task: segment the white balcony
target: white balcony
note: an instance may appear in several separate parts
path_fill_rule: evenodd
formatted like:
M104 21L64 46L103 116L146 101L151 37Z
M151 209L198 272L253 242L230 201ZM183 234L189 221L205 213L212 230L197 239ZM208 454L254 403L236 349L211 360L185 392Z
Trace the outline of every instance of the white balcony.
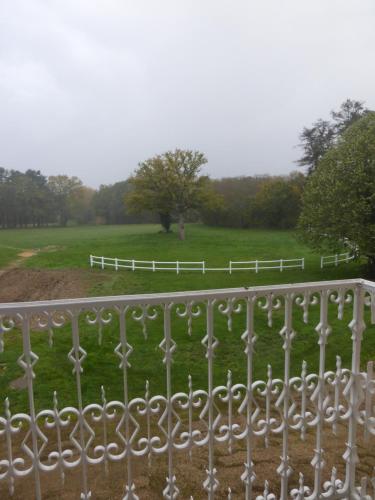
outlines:
M371 359L361 357L367 324L375 323L375 283L361 280L350 280L274 286L176 293L107 297L0 305L0 342L6 354L8 338L22 337L22 351L17 361L24 373L28 404L21 412L12 414L12 399L2 394L5 405L0 421L0 496L22 498L52 498L47 486L50 477L62 490L72 491L69 477L79 478L79 489L63 498L97 498L98 477L110 475L113 467L122 467L116 490L122 494L110 498L175 498L316 499L375 499L374 451L375 421L374 403L375 385ZM35 393L38 385L47 382L37 369L44 361L33 350L33 334L46 331L46 342L69 332L71 341L65 357L72 363L64 382L70 384L75 405L61 406L58 392L50 395L51 407L40 409ZM108 327L116 337L108 362L116 366L117 377L112 384L121 389L121 399L109 400L104 386L96 401L85 401L85 366L91 354L81 344L81 335L97 324L100 342ZM148 343L154 343L154 374L164 373L165 392L153 395L145 379L145 393L135 395L129 379L132 371L141 372L142 367L131 362L137 348L128 333L138 327ZM271 366L264 365L264 378L259 380L257 366L263 361L262 331L255 331L255 324L263 318L263 328L271 328L275 316L281 324L280 356L283 360L283 377L274 377ZM195 359L193 372L200 363L207 376L204 386L196 387L193 373L186 378L186 390L175 389L176 368L175 357L184 355L184 347L189 340L200 343L201 360ZM223 381L215 374L215 366L225 367L227 357L217 337L217 324L225 318L232 342L241 346L238 362L241 366L239 379L229 371ZM315 372L311 372L308 364L299 361L299 374L294 362L294 345L308 333L298 331L301 320L310 327L308 335L315 336L315 352L306 352L310 360L315 355ZM352 344L351 362L346 364L340 360L341 344L329 345L332 328L332 314L342 337ZM165 470L164 484L151 483L145 491L144 479L155 465ZM223 474L226 458L238 453L241 459L234 475ZM185 465L198 458L203 464L196 476L183 473ZM276 467L270 473L266 465L273 457L261 449L279 449ZM186 339L178 346L174 332L186 319ZM334 442L339 442L343 452L327 459L325 451ZM298 450L305 448L309 460L302 460ZM338 357L332 367L332 348Z

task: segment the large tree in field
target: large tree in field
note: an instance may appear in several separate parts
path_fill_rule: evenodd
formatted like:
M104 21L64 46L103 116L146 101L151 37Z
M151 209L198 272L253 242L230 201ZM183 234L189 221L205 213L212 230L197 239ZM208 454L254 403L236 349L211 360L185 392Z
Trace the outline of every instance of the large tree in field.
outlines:
M177 217L179 226L179 236L181 240L185 239L184 221L189 210L198 208L205 198L205 192L209 177L200 175L202 167L207 161L203 153L196 151L176 149L154 157L140 163L131 180L134 189L125 199L126 206L134 211L150 210L158 213L163 227L168 230L172 216Z
M360 254L366 256L373 270L375 270L375 112L369 112L363 117L355 121L339 138L336 145L322 158L313 174L308 178L303 197L303 208L299 223L299 228L305 241L318 248L328 248L336 251L346 242Z

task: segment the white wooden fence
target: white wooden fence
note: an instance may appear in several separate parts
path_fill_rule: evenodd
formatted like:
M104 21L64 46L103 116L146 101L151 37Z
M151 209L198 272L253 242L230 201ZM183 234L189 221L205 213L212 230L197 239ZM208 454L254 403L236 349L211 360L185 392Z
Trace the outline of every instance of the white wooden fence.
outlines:
M338 266L339 263L344 262L348 263L349 262L355 258L355 255L350 253L351 252L347 252L345 253L337 254L326 256L321 256L321 268L325 267L328 265L333 265Z
M142 479L146 476L147 461L158 455L165 456L166 472L165 486L150 483L154 494L168 500L193 497L180 493L178 454L190 454L202 446L207 452L207 460L199 498L225 498L234 498L216 466L219 452L223 457L223 442L227 445L229 455L236 449L245 450L236 498L267 500L275 499L314 500L331 499L370 500L375 498L375 474L364 466L373 454L362 460L357 450L360 430L370 446L375 434L375 383L372 363L364 371L361 353L363 340L367 338L366 324L375 323L375 283L362 280L335 281L203 291L60 300L39 302L0 304L0 363L5 349L14 345L18 335L22 340L22 351L17 361L12 354L5 358L11 370L17 364L22 370L27 390L27 409L12 415L12 393L4 384L1 395L5 400L5 409L0 415L0 496L6 499L5 486L13 494L23 480L29 492L27 497L41 500L47 476L65 488L64 478L67 471L75 469L81 472L81 489L74 498L95 499L97 481L89 471L105 475L113 462L122 462L124 467L122 496L124 500L138 500L141 484L135 473L136 461L145 456ZM76 403L61 408L57 393L51 394L51 408L39 409L35 404L38 384L45 384L45 364L35 352L48 356L48 352L38 350L35 344L44 332L47 342L58 336L69 339L66 345L66 358L72 366L65 371L64 388L69 384ZM104 386L98 401L86 401L87 362L96 346L87 337L98 334L98 343L105 335L104 329L111 328L111 349L106 361L119 376L110 383L122 386L119 400L107 400ZM148 382L144 395L132 399L129 395L133 390L130 380L137 366L134 360L139 326L144 335L144 342L152 343L154 370L165 375L165 389L162 394L150 394ZM270 365L263 380L256 379L254 371L264 328L271 327L275 314L278 323L282 317L280 356L283 360L283 378L274 378ZM190 343L198 340L203 348L201 356L202 369L207 375L206 387L196 387L190 374L185 391L176 390L174 357L191 354ZM228 361L226 349L222 347L217 330L224 316L232 343L240 343L245 374L235 379L229 370L226 380L219 379L213 365ZM301 320L313 323L307 335L316 335L313 352L307 353L318 369L311 373L304 361L299 376L292 372L293 346L300 336ZM257 456L260 439L266 444L274 436L280 436L280 462L264 485L257 479L264 469L264 458ZM352 346L352 361L343 367L339 356L335 367L327 353L327 341L333 329ZM328 469L324 451L327 440L336 433L340 425L342 456ZM304 442L307 433L313 442L310 463L301 463L292 442ZM187 321L187 338L181 332L181 317ZM311 467L310 480L302 474L300 467ZM154 319L156 324L147 335L150 324ZM348 325L341 320L352 317ZM336 347L339 355L341 344L337 342Z
M211 271L223 271L231 273L235 271L241 271L248 270L257 272L261 270L274 269L282 271L286 269L295 268L304 269L305 265L305 258L268 260L230 261L228 266L220 267L208 267L205 261L153 261L129 259L112 258L101 256L90 255L90 267L98 266L102 269L109 267L113 267L116 271L120 269L128 269L133 271L137 270L162 271L173 271L178 274L182 271L198 271L204 273Z

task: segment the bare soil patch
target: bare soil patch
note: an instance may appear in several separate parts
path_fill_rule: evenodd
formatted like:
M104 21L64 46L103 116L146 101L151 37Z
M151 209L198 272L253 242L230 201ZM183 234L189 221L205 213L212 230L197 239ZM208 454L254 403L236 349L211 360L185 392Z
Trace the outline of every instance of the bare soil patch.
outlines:
M19 253L18 256L22 258L28 258L33 256L36 255L37 251L38 250L26 250Z
M103 276L99 276L88 271L84 270L61 270L39 269L33 269L10 267L0 275L0 302L14 302L25 301L48 300L67 298L78 298L87 296L89 290L99 279L103 281Z

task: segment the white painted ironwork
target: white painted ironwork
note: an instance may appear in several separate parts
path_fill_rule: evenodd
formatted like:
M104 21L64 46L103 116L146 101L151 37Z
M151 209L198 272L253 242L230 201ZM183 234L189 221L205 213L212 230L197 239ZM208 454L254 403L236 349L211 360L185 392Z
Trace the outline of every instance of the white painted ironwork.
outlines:
M103 270L106 267L114 267L116 271L120 269L142 270L161 271L173 271L178 274L182 271L198 271L204 273L207 271L223 271L231 273L234 271L254 271L274 269L282 271L289 268L300 269L304 269L305 265L305 258L266 260L230 261L228 266L218 267L209 267L205 261L153 261L141 260L112 258L108 257L90 255L90 267L100 266Z
M355 255L350 253L351 252L347 252L345 253L337 254L325 256L321 256L320 264L321 268L322 268L328 265L333 265L337 266L338 264L343 262L347 263L355 259Z
M146 457L149 463L154 455L165 455L168 464L165 486L159 493L165 499L182 498L175 463L175 453L185 450L190 456L196 447L207 448L206 475L202 485L202 494L210 499L218 498L218 489L229 498L233 498L232 485L221 484L220 472L216 468L217 445L226 443L230 454L239 444L246 449L246 458L241 476L243 487L240 497L247 499L332 499L371 500L375 494L375 475L364 476L359 463L357 448L358 432L361 428L367 438L375 436L375 382L372 362L368 363L367 370L361 371L361 350L365 327L365 309L369 310L372 322L375 322L375 283L362 280L347 280L326 282L203 291L0 304L0 347L5 350L8 332L21 333L23 349L17 362L24 372L27 385L28 410L12 415L12 402L6 397L0 423L0 481L8 484L10 495L14 493L17 479L33 477L36 499L42 498L43 476L57 470L63 484L66 470L79 468L82 474L80 498L86 500L93 497L88 471L102 463L106 471L112 462L123 461L126 469L123 499L131 500L139 499L132 463L139 457ZM76 395L76 405L60 408L57 393L51 394L51 408L38 410L35 405L34 390L39 381L37 373L39 359L32 349L33 331L56 330L63 327L71 330L71 349L66 353L73 370L68 375ZM84 404L83 384L86 358L91 354L82 348L81 337L92 324L99 328L98 342L103 337L102 328L109 325L117 331L118 339L113 351L123 389L121 400L108 401L104 386L96 403ZM147 380L145 394L130 399L129 392L130 359L135 347L129 343L128 332L134 323L140 324L144 338L153 341L147 330L149 321L162 319L162 339L159 345L165 377L165 394L152 395ZM187 321L187 334L192 335L195 320L205 317L205 332L199 333L207 372L207 387L195 389L192 377L188 376L186 392L174 392L173 363L177 348L173 324L182 318ZM282 312L284 317L281 331L284 372L282 379L274 377L269 365L266 380L254 379L255 347L261 334L255 332L255 317L262 315L271 327L275 314L279 319ZM217 323L224 316L229 332L235 332L234 314L245 322L242 334L246 380L237 380L229 370L223 385L215 385L214 358L220 359L220 344L215 331ZM299 335L297 318L301 315L306 324L309 320L309 312L319 310L319 321L315 328L319 373L310 373L306 362L302 363L300 375L291 375L292 348ZM338 356L335 367L327 366L326 347L332 329L329 312L334 307L339 320L351 314L352 364L344 368ZM275 477L258 487L255 440L262 438L266 446L275 434L282 439L280 462L274 475L279 477L279 486L275 493ZM345 473L340 478L335 467L327 475L324 454L323 428L336 432L338 424L346 425ZM315 444L311 461L314 477L312 484L307 484L295 461L292 468L290 438L305 440L306 434L314 432ZM109 433L109 425L116 421L115 432ZM254 494L255 485L262 494Z

